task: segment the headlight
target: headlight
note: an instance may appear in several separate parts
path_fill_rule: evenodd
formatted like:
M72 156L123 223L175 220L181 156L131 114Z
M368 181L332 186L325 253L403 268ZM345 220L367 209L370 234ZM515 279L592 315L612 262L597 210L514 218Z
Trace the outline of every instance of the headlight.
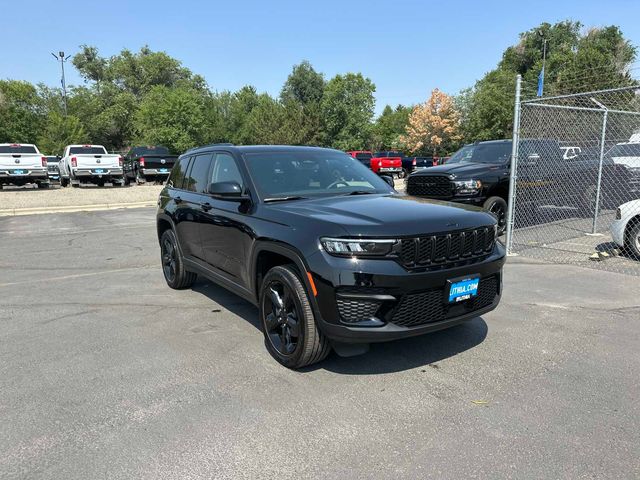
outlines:
M479 192L482 186L482 182L479 180L464 180L460 181L453 181L456 190L456 194L464 195L467 194L475 194Z
M394 239L352 239L330 238L320 238L321 244L325 251L331 255L352 257L353 256L363 257L382 256L388 255L392 251L393 247L398 241Z

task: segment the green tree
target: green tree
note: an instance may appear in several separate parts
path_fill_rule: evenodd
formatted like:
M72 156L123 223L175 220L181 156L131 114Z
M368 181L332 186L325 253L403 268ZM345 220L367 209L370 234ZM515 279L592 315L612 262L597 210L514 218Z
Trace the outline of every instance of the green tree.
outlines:
M173 152L180 153L190 148L204 143L206 133L205 116L205 103L201 92L187 87L179 87L153 86L140 103L135 118L135 128L140 142L165 145Z
M50 111L47 117L45 127L38 139L38 145L41 152L50 155L61 155L66 145L73 144L83 144L89 142L89 138L78 117L71 115L65 116L56 111Z
M324 93L325 83L323 75L315 71L311 64L305 60L299 64L294 66L283 87L280 94L280 98L283 103L294 101L306 105L320 102Z
M401 105L397 105L395 109L387 105L380 116L376 120L373 129L372 149L377 150L386 150L401 148L400 136L404 134L412 108Z
M327 83L321 105L321 110L326 126L327 142L338 149L362 149L370 141L371 123L375 102L374 96L375 86L373 82L359 73L348 73L344 75L336 75Z
M43 124L44 116L41 99L38 95L36 87L26 81L8 80L0 80L0 143L16 142L21 143L34 143Z

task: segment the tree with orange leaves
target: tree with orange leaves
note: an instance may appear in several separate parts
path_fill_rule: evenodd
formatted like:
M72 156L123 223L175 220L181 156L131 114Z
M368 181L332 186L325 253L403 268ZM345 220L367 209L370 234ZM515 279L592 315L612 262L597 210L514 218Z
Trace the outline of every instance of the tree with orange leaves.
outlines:
M455 107L453 98L436 88L432 92L430 97L425 103L415 106L409 117L408 123L406 127L406 134L401 137L401 141L409 151L414 152L421 150L430 151L435 156L444 148L461 139L460 128L460 114Z

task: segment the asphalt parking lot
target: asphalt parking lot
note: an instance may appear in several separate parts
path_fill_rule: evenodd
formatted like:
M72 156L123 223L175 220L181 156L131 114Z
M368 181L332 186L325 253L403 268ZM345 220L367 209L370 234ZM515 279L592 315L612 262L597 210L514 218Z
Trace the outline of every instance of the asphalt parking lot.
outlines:
M512 261L507 265L503 301L497 310L453 329L417 338L373 346L367 355L351 358L331 357L302 372L289 371L272 360L263 345L255 307L201 279L191 291L172 291L163 283L152 208L0 218L0 478L104 479L157 478L636 478L640 477L640 294L638 278L568 266Z

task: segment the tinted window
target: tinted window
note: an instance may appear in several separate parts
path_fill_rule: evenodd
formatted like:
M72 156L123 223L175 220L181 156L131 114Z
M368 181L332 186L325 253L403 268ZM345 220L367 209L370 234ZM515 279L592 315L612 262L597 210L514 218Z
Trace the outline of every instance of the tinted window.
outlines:
M185 189L199 193L203 193L206 191L208 184L208 175L211 162L212 154L208 153L206 154L201 154L194 157L190 170L185 182Z
M7 145L3 146L0 146L0 153L19 154L37 154L37 150L34 146L14 145Z
M386 183L357 160L343 153L328 150L298 151L285 151L278 152L249 153L244 155L248 169L261 195L270 198L286 196L327 196L348 194L355 191L373 193L394 193Z
M357 159L362 161L363 160L369 160L372 158L372 154L368 153L357 153L355 157Z
M509 160L511 153L511 142L506 142L502 143L479 144L471 145L467 145L456 152L446 163L486 163L501 164L505 163ZM559 148L556 146L559 153Z
M69 154L105 154L107 153L104 147L98 146L82 146L80 147L70 147Z
M183 157L176 162L173 167L169 178L168 183L175 188L182 188L183 183L186 173L190 158L191 157Z
M169 151L166 147L160 146L146 146L144 147L136 147L132 149L131 156L157 155L169 155Z
M234 158L230 154L224 153L217 153L211 172L211 177L210 182L212 183L234 181L243 186L243 180Z

